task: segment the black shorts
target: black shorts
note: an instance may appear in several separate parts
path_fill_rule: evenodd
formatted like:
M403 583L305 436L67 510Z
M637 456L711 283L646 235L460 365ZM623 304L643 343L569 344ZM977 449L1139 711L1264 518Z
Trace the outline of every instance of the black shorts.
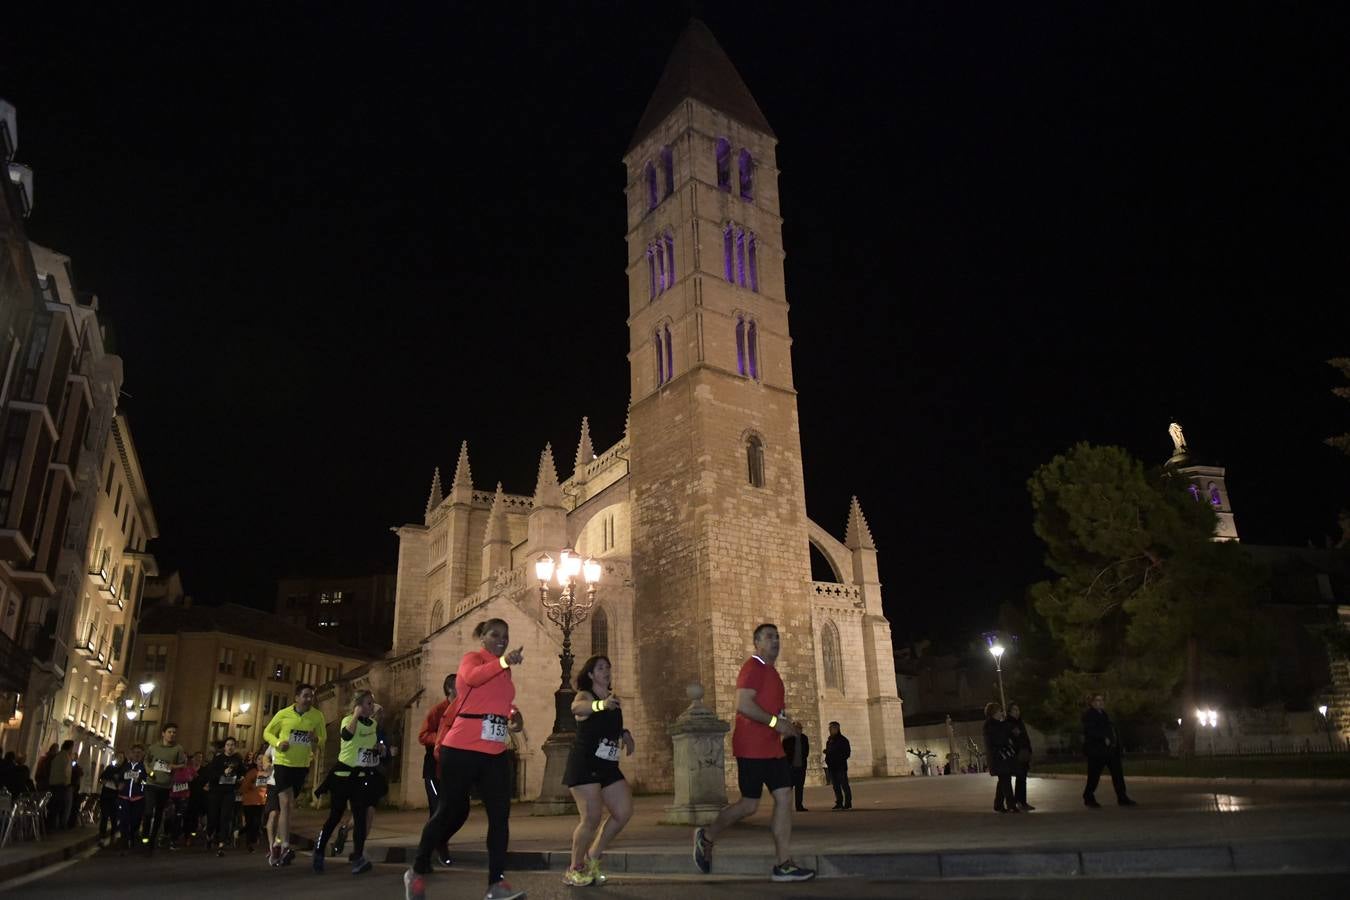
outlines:
M304 785L308 772L308 767L293 767L277 765L273 769L273 775L275 782L275 787L269 793L281 794L289 790L294 791L294 796L298 797Z
M771 794L778 789L792 787L794 783L792 769L786 757L772 758L750 758L736 757L738 769L738 782L741 795L746 798L759 799L761 795L761 786L767 786Z
M572 787L590 784L599 784L602 789L625 779L618 764L596 759L589 763L583 760L580 764L575 765L569 764L562 782L565 786Z
M264 810L266 814L280 811L279 793L275 786L268 785L268 787Z

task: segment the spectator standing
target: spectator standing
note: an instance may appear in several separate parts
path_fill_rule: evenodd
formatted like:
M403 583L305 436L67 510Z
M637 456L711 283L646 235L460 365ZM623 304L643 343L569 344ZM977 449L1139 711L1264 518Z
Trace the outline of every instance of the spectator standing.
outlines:
M983 732L990 775L997 779L994 807L995 811L1001 813L1021 811L1014 798L1011 779L1015 764L1016 751L1013 746L1011 729L1001 704L991 702L986 705Z
M805 733L800 734L789 734L783 738L782 743L785 755L791 765L795 798L795 811L804 812L808 811L803 802L804 783L806 775L809 749L809 741Z
M1019 704L1014 703L1009 705L1007 720L1009 724L1014 748L1016 755L1014 763L1014 797L1016 805L1025 813L1036 809L1027 802L1027 779L1033 751L1028 729L1023 721Z
M73 762L72 757L74 745L73 740L66 740L60 746L59 750L51 757L48 783L52 796L49 802L49 812L48 817L50 830L65 829L68 825L71 802L71 782Z
M835 794L835 803L832 810L845 810L852 809L851 787L848 779L847 762L851 754L851 747L847 738L842 734L839 722L831 721L828 726L829 732L825 749L825 759L828 775Z
M1088 762L1087 780L1083 795L1085 805L1090 808L1101 808L1094 796L1103 766L1109 769L1118 804L1122 806L1133 806L1137 805L1127 794L1123 771L1119 738L1115 728L1104 708L1104 696L1096 693L1091 698L1082 718L1084 752Z

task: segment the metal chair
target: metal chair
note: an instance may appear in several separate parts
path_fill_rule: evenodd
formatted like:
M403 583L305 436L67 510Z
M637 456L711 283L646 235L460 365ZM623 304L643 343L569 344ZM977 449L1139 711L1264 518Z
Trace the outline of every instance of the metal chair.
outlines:
M51 796L48 792L41 798L36 798L32 795L23 795L9 800L9 812L3 834L0 837L0 847L7 845L12 839L41 841L45 837L44 822L46 806ZM0 799L0 807L4 806L4 801Z

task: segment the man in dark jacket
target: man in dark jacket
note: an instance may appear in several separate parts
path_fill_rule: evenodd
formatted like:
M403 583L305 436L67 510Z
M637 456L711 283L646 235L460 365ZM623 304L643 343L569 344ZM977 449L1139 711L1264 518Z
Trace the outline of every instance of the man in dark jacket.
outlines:
M1101 808L1094 796L1103 766L1109 769L1118 804L1122 806L1138 805L1127 795L1122 767L1120 742L1114 726L1104 709L1104 699L1101 694L1092 695L1089 707L1084 713L1082 719L1084 752L1088 761L1088 774L1083 796L1085 805L1090 808Z
M809 742L806 734L790 735L783 738L782 743L785 755L792 769L793 784L795 792L795 810L802 812L808 811L803 804L804 781L806 776L809 747Z
M851 754L850 742L841 732L839 723L833 720L829 725L829 734L825 748L825 760L831 784L834 790L836 802L832 810L852 809L852 800L847 771L847 761Z

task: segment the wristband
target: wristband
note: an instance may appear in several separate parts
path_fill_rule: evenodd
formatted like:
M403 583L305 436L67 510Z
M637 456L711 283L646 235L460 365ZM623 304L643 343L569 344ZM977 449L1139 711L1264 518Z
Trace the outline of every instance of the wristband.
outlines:
M776 728L778 720L778 715L771 715L768 725L771 728Z
M507 661L504 655L498 659L503 670L509 668L509 664Z
M600 700L593 700L591 706L592 712L599 712L603 711L604 707L604 701Z

